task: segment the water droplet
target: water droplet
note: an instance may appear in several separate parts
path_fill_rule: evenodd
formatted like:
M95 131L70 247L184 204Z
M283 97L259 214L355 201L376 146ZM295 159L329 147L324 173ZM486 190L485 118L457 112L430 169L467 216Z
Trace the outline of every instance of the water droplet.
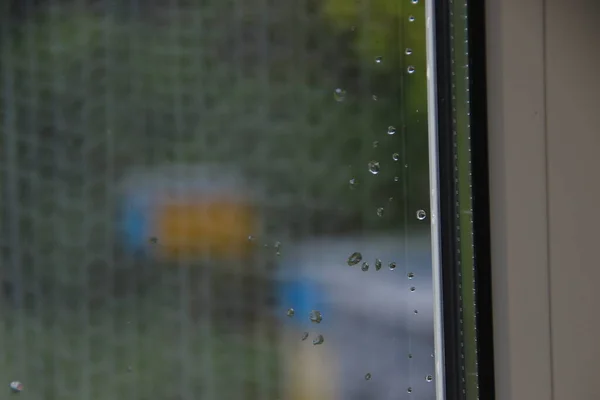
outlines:
M367 272L369 268L369 264L366 262L364 262L361 267L361 270L366 272L366 270Z
M249 241L253 241L254 239L255 238L251 235L249 235L248 238Z
M360 252L356 252L352 254L351 254L347 261L347 263L349 266L353 266L359 263L362 259L362 255Z
M434 358L435 357L434 353L431 353L431 358Z
M411 0L412 4L418 4L418 0Z
M295 310L293 308L289 308L286 313L288 317L293 317L295 314Z
M410 387L408 388L407 389L407 393L412 393L412 388Z
M401 156L397 153L395 153L392 155L392 159L395 161L399 161L400 157Z
M150 243L153 244L157 244L158 240L157 237L150 237L149 240Z
M304 341L308 338L309 334L308 332L304 332L302 336L301 340Z
M367 373L366 375L365 373L365 380L371 380L372 376L371 373Z
M378 64L381 64L382 62L382 58L383 57L379 56L375 58L375 62Z
M375 262L375 270L378 271L382 268L382 261L380 259L376 259Z
M374 141L373 144L373 148L377 148L379 144L379 141Z
M18 381L14 381L10 383L10 387L13 392L17 393L22 391L24 387L22 383Z
M414 73L415 71L415 70L414 66L410 66L407 68L407 72L410 74Z
M372 95L372 99L375 101L379 100L378 99L378 96L374 95Z
M388 266L390 270L394 270L396 267L396 263L394 262L390 262Z
M406 48L405 50L405 54L407 55L411 55L413 51L412 50L411 48Z
M414 358L413 357L413 356L410 352L408 355L409 360L410 359Z
M281 254L280 249L281 251L281 242L277 241L274 243L274 247L277 256L280 256Z
M407 275L408 279L413 279L414 277L414 273L412 272L408 272Z
M355 178L351 178L349 181L349 185L351 189L353 189L357 187L358 186L358 182Z
M409 288L410 292L415 292L416 290L417 289L413 286Z
M416 216L418 220L423 220L425 219L427 215L425 211L423 210L419 210L416 212Z
M319 334L314 340L313 338L313 345L319 345L323 343L324 342L324 338L323 335Z
M397 182L401 181L400 180L400 179L397 175L395 178L394 176L394 181Z
M370 161L368 164L368 170L374 175L378 174L380 171L380 166L379 162L375 161Z
M418 314L418 310L414 310L414 312L413 310L414 314Z
M387 200L390 202L394 201L393 200L393 197L391 197Z
M387 133L390 135L392 135L396 133L396 128L393 126L389 126L387 130Z
M379 207L376 212L378 217L382 217L384 214L384 209L383 207Z
M411 15L408 17L409 22L413 22L415 21L415 17Z
M314 323L320 323L322 320L323 319L322 314L320 311L316 310L312 310L309 316L310 321Z
M433 376L431 375L427 375L425 378L426 381L428 382L432 382L433 378Z
M334 99L338 102L342 102L345 100L346 96L346 91L340 88L336 88L334 92Z

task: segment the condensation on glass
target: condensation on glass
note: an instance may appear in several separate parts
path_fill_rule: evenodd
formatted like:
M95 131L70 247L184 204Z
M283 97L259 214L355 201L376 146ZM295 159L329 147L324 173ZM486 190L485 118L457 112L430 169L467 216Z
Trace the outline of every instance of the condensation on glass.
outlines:
M1 42L1 152L2 302L0 367L7 390L28 393L28 397L88 400L137 399L354 400L370 398L428 400L435 398L434 299L432 264L426 57L425 2L413 0L346 1L181 0L177 2L128 0L109 2L58 0L32 3L27 12L3 15Z

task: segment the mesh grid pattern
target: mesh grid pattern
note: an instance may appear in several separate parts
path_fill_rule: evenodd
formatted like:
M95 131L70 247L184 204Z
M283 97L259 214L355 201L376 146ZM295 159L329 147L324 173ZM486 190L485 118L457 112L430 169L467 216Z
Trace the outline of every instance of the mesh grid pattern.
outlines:
M414 212L428 203L424 72L405 80L408 66L425 71L423 23L406 26L410 15L423 16L422 4L381 0L361 1L184 0L56 1L26 2L21 17L2 17L2 194L3 304L1 374L23 381L35 399L276 399L284 396L280 326L272 311L277 301L272 274L291 243L322 235L345 235L363 231L418 230ZM247 204L254 217L245 229L238 220L220 223L206 235L223 235L227 250L219 253L203 239L193 255L166 252L166 238L129 216L135 209L156 228L159 201L179 202L214 194ZM375 176L368 171L367 163L378 159L382 171ZM396 126L397 135L387 135L388 125ZM375 212L384 206L385 219Z

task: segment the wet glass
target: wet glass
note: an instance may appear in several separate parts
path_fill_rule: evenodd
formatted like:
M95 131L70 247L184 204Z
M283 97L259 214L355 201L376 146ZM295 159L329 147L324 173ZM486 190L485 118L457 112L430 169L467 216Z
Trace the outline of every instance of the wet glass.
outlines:
M3 16L1 42L1 138L2 316L0 320L1 366L8 390L28 392L32 398L89 399L287 399L360 400L369 398L429 400L435 398L434 307L430 218L425 11L424 1L301 0L294 2L252 0L76 2L56 0L28 8L28 13Z

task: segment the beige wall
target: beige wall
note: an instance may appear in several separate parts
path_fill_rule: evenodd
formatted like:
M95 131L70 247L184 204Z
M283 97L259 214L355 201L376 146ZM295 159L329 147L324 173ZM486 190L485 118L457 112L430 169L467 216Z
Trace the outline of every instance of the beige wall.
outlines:
M492 241L496 383L499 400L600 400L600 56L600 0L487 0L488 70L492 228Z

